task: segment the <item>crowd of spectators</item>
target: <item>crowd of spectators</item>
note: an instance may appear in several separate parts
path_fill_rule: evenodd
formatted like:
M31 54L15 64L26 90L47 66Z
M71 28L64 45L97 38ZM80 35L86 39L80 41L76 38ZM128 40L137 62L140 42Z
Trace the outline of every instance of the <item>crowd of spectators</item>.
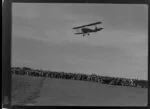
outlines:
M138 81L134 79L117 78L102 76L97 75L95 74L87 75L89 74L73 73L60 72L52 71L48 71L33 69L25 67L22 68L18 67L13 67L11 70L12 74L20 75L24 75L38 77L52 78L63 79L78 80L85 81L89 81L105 84L114 85L129 86L136 87L140 87L145 88L143 87L148 87L147 82L145 81Z

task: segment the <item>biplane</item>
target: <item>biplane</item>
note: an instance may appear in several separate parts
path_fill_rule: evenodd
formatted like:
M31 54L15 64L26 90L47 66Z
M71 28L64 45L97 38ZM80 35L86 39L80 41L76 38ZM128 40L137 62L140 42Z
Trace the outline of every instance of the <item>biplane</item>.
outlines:
M91 34L89 33L96 32L100 31L105 28L100 27L102 28L97 28L97 25L103 23L101 22L95 22L97 23L87 24L89 25L84 25L76 27L71 28L74 29L75 29L81 32L73 33L77 35L83 34L83 38L86 34L89 35ZM95 26L95 29L87 28L90 26Z

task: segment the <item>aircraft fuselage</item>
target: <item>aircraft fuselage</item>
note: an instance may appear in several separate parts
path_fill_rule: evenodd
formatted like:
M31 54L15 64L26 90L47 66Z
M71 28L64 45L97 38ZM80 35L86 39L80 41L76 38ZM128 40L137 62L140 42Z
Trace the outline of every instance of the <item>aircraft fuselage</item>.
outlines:
M89 33L94 32L96 32L102 30L103 28L92 29L86 28L82 28L81 30L84 34L82 35L87 34L89 35Z

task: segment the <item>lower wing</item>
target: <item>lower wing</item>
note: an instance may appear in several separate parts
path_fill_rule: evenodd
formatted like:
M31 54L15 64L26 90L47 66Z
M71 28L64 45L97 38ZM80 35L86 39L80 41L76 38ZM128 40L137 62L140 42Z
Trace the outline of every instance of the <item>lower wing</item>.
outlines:
M85 34L83 33L73 33L78 35L79 34Z

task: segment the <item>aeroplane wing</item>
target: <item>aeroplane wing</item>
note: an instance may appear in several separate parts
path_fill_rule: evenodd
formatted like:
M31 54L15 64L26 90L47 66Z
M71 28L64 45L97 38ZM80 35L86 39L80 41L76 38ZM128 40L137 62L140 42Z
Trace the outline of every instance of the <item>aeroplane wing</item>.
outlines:
M85 27L95 25L103 23L101 22L97 22L95 23L94 23L86 25L75 27L71 29L77 29Z
M82 33L73 33L76 34L84 34Z

